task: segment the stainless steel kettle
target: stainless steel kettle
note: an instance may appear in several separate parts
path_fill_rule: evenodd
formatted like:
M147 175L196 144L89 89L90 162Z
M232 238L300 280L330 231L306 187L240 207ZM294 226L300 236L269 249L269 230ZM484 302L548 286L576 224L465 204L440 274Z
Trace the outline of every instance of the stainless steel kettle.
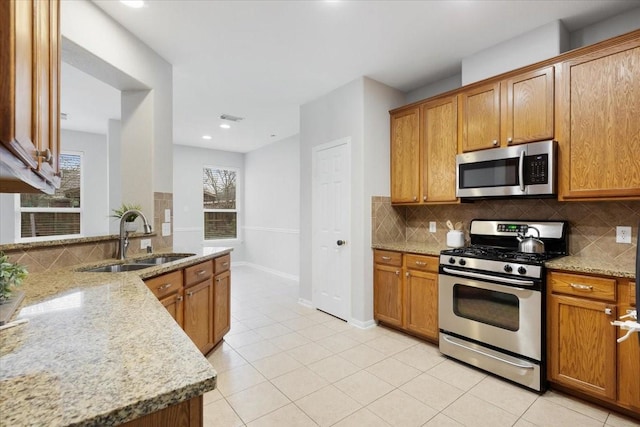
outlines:
M534 229L538 234L538 239L531 235L527 237L518 232L517 238L519 242L518 251L526 253L545 253L545 246L544 242L540 238L540 232L537 228L529 226L527 230Z

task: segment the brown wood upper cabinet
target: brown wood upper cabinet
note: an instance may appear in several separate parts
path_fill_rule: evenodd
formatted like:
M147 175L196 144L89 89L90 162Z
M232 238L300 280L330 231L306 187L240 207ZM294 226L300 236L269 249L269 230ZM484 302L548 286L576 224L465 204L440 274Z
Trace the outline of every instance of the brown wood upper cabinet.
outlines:
M640 40L640 36L608 48L595 50L579 57L563 62L559 79L558 136L560 155L560 186L559 199L563 200L640 197Z
M421 160L420 151L420 107L391 113L391 141L390 150L391 166L391 203L419 203L420 189Z
M453 203L457 201L455 194L455 159L458 149L457 143L458 125L457 96L449 96L432 100L423 104L391 113L391 201L395 204Z
M554 139L554 67L550 66L541 69L515 75L499 81L494 81L462 91L460 95L462 128L462 152L465 152L537 141Z
M3 71L2 81L0 85L0 192L43 192L52 193L60 184L58 159L59 149L59 111L60 55L59 2L55 0L9 0L0 2L0 66Z

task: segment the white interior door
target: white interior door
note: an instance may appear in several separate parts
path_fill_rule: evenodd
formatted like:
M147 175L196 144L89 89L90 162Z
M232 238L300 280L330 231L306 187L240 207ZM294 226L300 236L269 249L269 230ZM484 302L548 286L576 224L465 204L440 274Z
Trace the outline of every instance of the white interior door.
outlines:
M350 139L346 138L315 147L313 151L312 220L312 279L313 303L317 308L344 320L348 320L350 316L350 260L351 254L349 238L350 234L350 179L351 175L350 156Z

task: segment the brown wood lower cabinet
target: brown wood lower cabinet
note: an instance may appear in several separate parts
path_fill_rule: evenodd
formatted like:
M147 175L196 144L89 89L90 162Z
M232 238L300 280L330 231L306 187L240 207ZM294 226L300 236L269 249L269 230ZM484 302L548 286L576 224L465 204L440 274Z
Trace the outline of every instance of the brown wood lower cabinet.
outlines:
M224 255L207 261L145 280L146 284L180 326L204 355L216 346L230 329L230 298L231 292L230 255Z
M626 333L613 326L609 323L632 309L635 303L632 298L633 284L627 279L551 271L547 275L548 293L547 327L548 339L548 378L552 386L558 385L565 391L573 391L582 397L593 398L609 406L615 406L640 418L640 343L635 335L620 344L615 340Z
M189 400L170 406L166 408L131 421L121 425L124 427L201 427L203 424L203 396L198 396Z
M374 254L374 318L382 323L392 326L433 341L438 340L438 303L437 274L439 261L437 257L376 250Z
M184 328L185 332L202 352L204 354L208 353L214 346L213 333L213 292L213 281L211 277L202 282L185 289L184 318Z

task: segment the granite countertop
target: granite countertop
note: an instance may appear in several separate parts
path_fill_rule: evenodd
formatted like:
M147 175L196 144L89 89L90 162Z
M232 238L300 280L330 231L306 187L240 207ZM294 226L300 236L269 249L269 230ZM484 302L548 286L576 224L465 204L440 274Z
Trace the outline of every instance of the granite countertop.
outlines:
M575 256L566 256L545 262L545 265L548 269L590 274L594 274L633 279L635 278L635 267L632 261L622 264L610 262L605 260ZM439 244L408 242L399 241L397 242L378 243L372 244L372 248L392 251L412 253L427 255L438 256L441 250L447 249L447 247Z
M172 263L128 273L89 273L64 269L51 273L31 273L20 288L25 292L25 298L15 319L28 319L28 323L0 331L0 426L40 425L53 426L79 425L86 426L117 425L203 394L215 388L217 373L140 278L150 277L229 253L231 248L203 248L202 252Z

